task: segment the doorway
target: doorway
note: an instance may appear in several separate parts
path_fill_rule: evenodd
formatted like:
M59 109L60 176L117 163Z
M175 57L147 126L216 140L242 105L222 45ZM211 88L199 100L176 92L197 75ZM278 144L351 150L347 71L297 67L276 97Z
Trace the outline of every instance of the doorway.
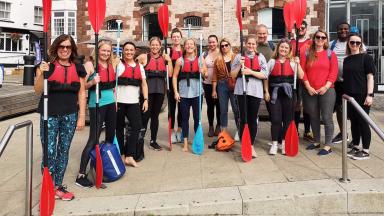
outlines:
M161 39L163 39L163 36L158 22L157 13L151 13L143 16L143 30L142 39L143 41L147 41L152 37L156 36L160 38Z

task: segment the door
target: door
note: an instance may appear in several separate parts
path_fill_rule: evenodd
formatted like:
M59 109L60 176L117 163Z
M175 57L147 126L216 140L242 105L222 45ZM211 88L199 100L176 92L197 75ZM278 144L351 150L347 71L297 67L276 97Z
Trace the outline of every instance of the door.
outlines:
M161 30L159 24L158 25L157 13L153 13L143 16L143 40L146 41L155 36L159 37L161 39L163 38Z

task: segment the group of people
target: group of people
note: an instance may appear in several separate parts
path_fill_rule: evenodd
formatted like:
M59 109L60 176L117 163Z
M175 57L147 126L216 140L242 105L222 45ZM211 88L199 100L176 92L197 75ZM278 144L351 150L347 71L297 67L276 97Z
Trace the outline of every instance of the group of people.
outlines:
M285 154L285 134L291 121L295 120L298 129L302 109L304 114L304 138L310 141L307 150L320 149L320 119L324 122L325 134L324 146L317 154L326 155L332 152L331 147L334 130L332 116L334 111L340 112L341 94L345 93L355 98L368 114L373 98L373 76L376 70L372 57L363 52L362 37L355 33L350 33L348 23L341 23L338 27L338 39L334 42L329 42L327 32L318 29L310 39L306 37L307 23L303 22L299 29L298 40L283 38L275 44L267 41L268 29L264 24L257 25L257 35L248 35L245 41L245 53L234 53L230 40L212 35L208 36L208 49L200 54L195 39L186 39L182 44L182 32L176 28L171 31L172 46L163 51L160 38L154 37L149 40L149 52L137 56L135 43L127 42L122 45L122 58L117 64L113 64L112 42L107 40L99 40L98 45L98 56L94 52L89 61L84 64L76 63L77 47L70 35L61 35L55 39L49 49L49 59L42 63L37 71L35 88L37 95L43 92L43 73L47 76L49 89L48 100L48 167L53 177L56 188L56 197L65 200L72 200L75 196L62 185L67 164L70 145L76 129L80 130L85 126L86 88L88 92L88 104L90 120L90 129L89 138L83 150L76 185L83 187L92 187L93 183L87 178L87 168L90 158L89 154L99 140L102 125L105 125L105 142L110 143L117 137L122 159L126 165L137 167L139 162L144 158L144 142L142 138L150 120L150 148L158 151L163 149L157 142L159 123L159 116L168 84L172 130L171 141L183 143L182 151L189 152L189 120L191 106L193 112L194 130L197 130L199 118L199 100L203 94L206 100L209 127L206 134L210 137L216 136L221 132L228 132L228 105L230 101L238 135L240 140L246 123L249 127L252 142L254 145L258 127L258 111L262 100L266 101L271 123L271 146L268 154L275 155L279 149ZM351 150L347 153L354 159L369 159L370 129L366 122L350 107L349 111L352 128ZM41 99L38 110L41 115L41 141L43 144L43 99ZM125 136L126 118L130 126L129 136ZM98 112L96 114L96 93L100 96ZM252 146L252 157L258 157ZM94 71L97 57L98 71ZM360 137L363 145L359 149ZM296 53L296 43L300 49ZM97 119L99 128L95 129ZM99 92L95 92L98 83Z

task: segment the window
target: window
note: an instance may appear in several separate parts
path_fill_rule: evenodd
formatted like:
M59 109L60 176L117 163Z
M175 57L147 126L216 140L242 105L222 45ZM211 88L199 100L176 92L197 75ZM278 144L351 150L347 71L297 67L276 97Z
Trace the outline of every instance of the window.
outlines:
M37 5L34 9L34 23L37 24L43 24L43 12L42 7L37 7Z
M187 28L188 28L188 25L191 24L191 27L202 27L202 21L201 17L194 16L191 16L184 18L184 27Z
M11 3L2 1L0 1L0 19L5 19L9 20L10 19Z
M0 52L19 52L23 51L22 43L22 39L20 38L18 38L12 37L10 33L1 33L0 36Z
M116 21L116 19L110 19L112 20L108 20L107 23L107 30L118 30L118 25ZM120 23L120 29L122 29L122 23Z
M75 38L76 38L76 12L72 11L56 11L54 12L53 13L53 23L52 28L53 36L56 37L61 35L62 34L68 34Z

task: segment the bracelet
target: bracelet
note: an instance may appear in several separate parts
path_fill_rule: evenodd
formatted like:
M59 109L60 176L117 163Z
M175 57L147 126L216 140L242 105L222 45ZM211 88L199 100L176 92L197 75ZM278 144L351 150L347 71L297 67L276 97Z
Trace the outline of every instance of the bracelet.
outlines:
M144 98L144 101L148 100L148 98Z

